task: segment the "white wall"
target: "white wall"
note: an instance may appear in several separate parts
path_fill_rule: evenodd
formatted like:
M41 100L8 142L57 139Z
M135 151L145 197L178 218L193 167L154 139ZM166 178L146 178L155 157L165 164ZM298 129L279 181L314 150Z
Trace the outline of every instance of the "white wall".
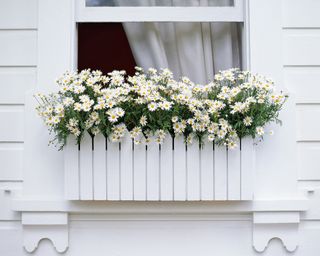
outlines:
M36 86L37 59L37 19L38 15L37 0L30 0L26 1L16 0L7 1L1 0L0 3L0 164L0 235L1 239L0 246L0 255L19 255L23 252L22 248L17 247L19 253L14 253L16 240L21 234L20 214L11 210L11 200L14 195L18 193L21 189L23 178L24 129L24 114L25 92Z
M13 0L11 1L0 1L0 164L0 199L1 203L0 214L0 219L18 219L17 215L10 212L7 202L11 195L5 189L12 189L14 191L20 188L23 178L24 127L24 102L25 92L35 87L36 83L37 51L37 0L24 1Z
M0 129L0 159L1 163L0 181L22 181L22 161L24 134L24 122L23 118L25 92L35 86L36 82L37 52L37 0L23 1L13 0L11 1L0 1L0 120L1 124Z
M320 2L313 0L282 0L282 34L283 76L285 85L291 92L296 93L297 102L296 107L296 141L298 149L298 158L291 160L298 166L299 176L299 185L302 192L306 189L315 191L309 195L311 200L311 210L302 216L303 221L300 226L299 247L295 253L287 253L278 240L272 240L266 252L262 254L255 252L252 248L252 216L247 214L190 216L170 218L160 216L156 217L129 215L124 219L119 216L112 216L103 214L89 215L71 214L70 219L69 232L69 249L66 254L71 256L92 255L218 255L238 256L263 255L281 256L286 255L317 256L320 249L319 239L320 231L319 202L320 173L318 161L320 150L320 46L320 21L319 16ZM11 256L30 255L22 249L22 228L19 214L11 211L11 198L20 191L23 178L24 120L24 92L35 87L37 72L37 40L38 0L14 0L8 1L0 0L0 171L0 255ZM59 255L49 241L42 241L34 255ZM273 176L268 180L272 183Z

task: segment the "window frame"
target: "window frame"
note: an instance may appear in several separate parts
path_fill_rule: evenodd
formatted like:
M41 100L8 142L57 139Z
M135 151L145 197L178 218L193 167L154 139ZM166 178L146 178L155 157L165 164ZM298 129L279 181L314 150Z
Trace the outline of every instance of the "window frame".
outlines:
M234 0L234 6L194 6L190 7L182 6L177 7L163 6L127 6L123 7L115 6L103 6L99 7L86 6L86 0L78 0L76 3L76 22L245 22L245 0Z

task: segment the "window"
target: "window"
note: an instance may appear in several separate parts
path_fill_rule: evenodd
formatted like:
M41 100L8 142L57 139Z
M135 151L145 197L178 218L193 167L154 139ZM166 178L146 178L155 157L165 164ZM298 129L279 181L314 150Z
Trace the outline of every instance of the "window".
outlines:
M131 75L134 71L135 64L145 68L154 67L159 69L167 67L171 69L177 77L186 75L192 80L198 83L205 83L212 79L213 75L219 70L235 67L246 67L245 48L243 4L240 0L230 1L206 1L208 7L204 7L204 1L200 0L188 1L151 1L155 5L150 6L150 1L111 1L84 0L77 6L78 36L78 69L88 68L99 69L105 73L115 69L124 69ZM190 3L188 7L175 8L182 3ZM161 3L167 3L166 7L157 5ZM176 7L168 6L168 3L174 3Z

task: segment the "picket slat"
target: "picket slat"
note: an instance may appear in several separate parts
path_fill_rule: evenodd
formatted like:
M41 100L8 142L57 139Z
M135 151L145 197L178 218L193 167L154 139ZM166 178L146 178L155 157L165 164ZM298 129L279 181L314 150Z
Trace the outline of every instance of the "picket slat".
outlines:
M145 143L143 143L138 145L134 145L134 149L133 153L134 159L133 177L134 181L134 200L146 200L146 147Z
M226 200L227 198L227 151L225 146L216 146L214 151L215 165L215 200Z
M79 154L78 145L76 145L76 137L74 136L69 136L67 140L67 142L64 148L64 158L65 180L65 198L69 200L79 200Z
M200 154L199 145L198 141L195 141L191 144L187 145L187 200L193 201L198 200L200 200Z
M107 188L107 170L106 153L107 155L106 148L106 141L105 137L101 134L99 134L94 137L94 141L93 170L93 175L94 183L93 181L94 187L93 186L94 192L94 199L97 200L106 200Z
M160 159L160 198L162 201L173 200L173 145L173 141L171 135L167 135L163 142L161 146Z
M160 168L159 170L160 162L159 164L160 158L159 145L153 141L152 142L148 144L147 149L147 200L154 201L156 201L160 199Z
M124 137L123 137L121 142L120 161L120 188L121 192L120 196L121 200L133 200L133 147L132 140L128 132L127 131Z
M119 142L112 142L108 140L107 141L107 199L110 200L120 200L120 157Z
M201 200L214 200L214 160L213 143L211 142L208 142L204 143L200 152L200 156L201 162L200 160L201 176Z
M243 138L241 141L241 200L252 200L253 198L253 174L254 176L253 170L254 152L254 148L253 139L248 137L249 138Z
M80 147L80 199L83 200L92 200L93 198L93 168L92 170L93 164L92 157L93 153L92 148L92 140L91 136L87 133L85 133L81 142Z
M240 161L240 147L238 147L234 149L228 149L228 155L227 153L228 159L228 200L240 200L240 184L241 180Z
M174 138L174 191L174 200L186 200L186 181L187 183L186 176L187 176L186 169L186 149L183 136L179 136Z

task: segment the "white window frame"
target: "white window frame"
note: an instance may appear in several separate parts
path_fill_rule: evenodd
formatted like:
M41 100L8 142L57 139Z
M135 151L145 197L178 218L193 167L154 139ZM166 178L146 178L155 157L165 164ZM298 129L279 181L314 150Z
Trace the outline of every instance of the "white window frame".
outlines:
M177 7L155 6L138 6L124 7L114 6L116 7L108 6L98 7L86 6L86 0L80 0L76 2L76 22L244 22L244 0L234 0L234 6L204 6L188 7L182 6Z

